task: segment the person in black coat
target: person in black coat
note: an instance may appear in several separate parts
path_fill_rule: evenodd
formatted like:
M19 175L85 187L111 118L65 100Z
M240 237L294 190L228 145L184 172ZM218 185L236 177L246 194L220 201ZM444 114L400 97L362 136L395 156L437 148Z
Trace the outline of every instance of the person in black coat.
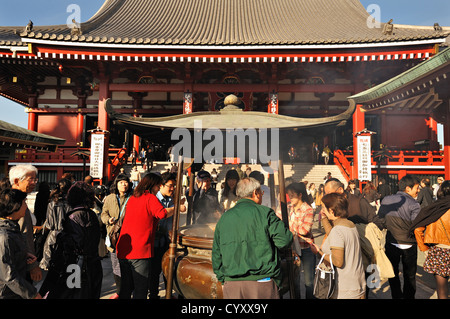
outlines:
M362 194L359 204L360 204L360 210L362 218L365 224L372 222L381 230L384 228L382 222L378 216L378 211L380 204L379 200L380 196L372 182L368 182L364 188Z
M389 185L386 182L384 178L380 178L379 180L379 184L377 190L380 195L380 201L382 201L385 196L391 195L391 189Z
M195 223L198 224L213 223L218 221L220 217L221 208L218 199L218 193L215 189L211 187L211 176L209 172L205 171L200 171L197 175L197 182L198 188L195 192L193 196L193 214Z
M48 292L47 299L100 299L103 272L101 262L98 251L98 247L101 233L99 221L95 212L91 209L94 205L95 201L95 193L93 187L83 182L76 182L69 190L67 196L67 201L71 209L64 218L62 231L58 234L54 251L50 263L49 272L56 272L58 275L56 281L52 283ZM47 275L46 279L56 277Z
M0 299L43 299L37 290L30 281L26 279L28 265L32 264L36 261L36 257L27 252L26 244L17 221L24 216L27 209L25 199L28 194L17 189L5 188L0 191Z
M431 188L431 183L429 178L423 178L420 183L421 189L419 193L417 198L417 202L419 203L421 208L425 208L433 202L433 192Z

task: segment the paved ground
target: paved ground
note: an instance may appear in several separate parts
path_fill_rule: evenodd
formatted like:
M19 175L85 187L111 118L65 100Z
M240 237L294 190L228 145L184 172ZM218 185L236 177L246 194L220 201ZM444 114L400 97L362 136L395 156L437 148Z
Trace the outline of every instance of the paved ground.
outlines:
M437 299L435 288L435 282L433 276L423 271L424 254L419 251L418 261L417 282L417 286L416 299ZM102 299L109 299L115 292L115 286L112 274L111 264L109 258L106 258L102 261L104 272L102 295ZM391 299L391 296L389 284L387 280L381 282L380 288L371 290L369 294L369 299ZM315 242L319 244L322 242L323 234L317 230L318 226L316 222L313 231L315 238ZM161 281L161 288L160 295L163 299L165 295L164 286ZM183 214L180 218L180 224L184 223ZM289 293L283 297L287 300L289 297ZM302 296L304 296L304 291L302 291Z

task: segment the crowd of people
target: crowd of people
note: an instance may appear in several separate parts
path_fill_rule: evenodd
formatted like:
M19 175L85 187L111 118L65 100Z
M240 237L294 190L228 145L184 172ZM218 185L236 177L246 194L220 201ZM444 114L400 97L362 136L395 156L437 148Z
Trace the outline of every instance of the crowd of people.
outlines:
M212 266L217 278L223 285L223 298L279 298L283 274L280 264L281 252L290 247L293 257L295 298L301 298L301 273L307 299L314 298L314 275L318 259L333 265L338 273L333 299L366 299L370 290L368 265L377 264L381 277L388 279L392 298L414 298L416 290L417 249L428 253L423 268L435 276L438 298L447 298L450 269L450 182L440 177L437 185L431 186L429 179L417 180L414 176L406 175L399 181L397 193L393 194L382 178L377 186L368 181L360 191L357 181L349 181L346 189L342 182L330 175L318 186L301 181L286 180L286 198L289 228L283 221L279 197L274 201L263 173L247 167L243 172L238 165L226 172L223 183L219 183L217 171L200 170L196 174L193 190L184 189L185 194L192 194L192 223L216 223L212 252ZM101 259L110 257L116 289L113 299L158 299L162 257L169 247L169 232L172 228L176 175L172 172L156 173L148 172L137 178L124 173L119 174L108 189L94 185L89 177L82 181L75 181L70 175L64 176L52 191L43 186L40 198L36 197L35 212L40 212L39 220L26 206L26 196L36 188L38 172L32 165L17 165L10 169L9 176L0 183L0 298L29 299L100 298L103 274ZM325 237L320 247L315 241L312 230L316 217ZM187 210L184 196L180 203L180 212ZM399 280L401 265L403 280ZM36 282L41 282L40 289L36 288ZM78 266L80 278L75 275Z

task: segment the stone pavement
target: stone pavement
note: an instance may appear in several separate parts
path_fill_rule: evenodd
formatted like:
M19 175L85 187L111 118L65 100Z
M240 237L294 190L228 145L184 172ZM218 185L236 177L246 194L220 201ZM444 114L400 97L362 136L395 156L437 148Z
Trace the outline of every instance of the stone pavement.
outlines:
M423 264L425 257L423 253L419 251L418 258L418 269L416 277L417 284L416 299L437 299L435 288L435 281L433 276L423 271ZM109 258L104 258L102 262L104 273L102 295L101 299L109 299L115 292L115 285L112 274L111 264ZM387 280L385 280L380 283L380 288L372 289L369 293L369 299L392 299L391 296L389 284ZM315 238L315 242L320 245L324 237L323 233L319 231L317 222L314 223L313 233ZM160 295L161 299L165 297L164 285L161 276ZM183 214L180 215L180 223L183 224ZM282 297L285 299L289 299L289 294ZM304 289L301 296L305 295Z

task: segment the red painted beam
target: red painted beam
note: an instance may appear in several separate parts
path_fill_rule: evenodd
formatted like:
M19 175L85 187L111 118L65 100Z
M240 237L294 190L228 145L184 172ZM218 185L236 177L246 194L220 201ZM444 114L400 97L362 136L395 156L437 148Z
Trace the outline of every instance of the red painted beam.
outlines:
M358 85L349 84L349 85L324 84L320 85L311 85L299 84L295 85L287 84L280 84L276 86L278 92L307 93L327 93L331 92L335 93L344 92L344 93L361 91L363 88ZM193 92L270 92L271 85L267 84L192 84L192 88ZM184 92L185 88L185 84L110 84L108 89L112 92Z

